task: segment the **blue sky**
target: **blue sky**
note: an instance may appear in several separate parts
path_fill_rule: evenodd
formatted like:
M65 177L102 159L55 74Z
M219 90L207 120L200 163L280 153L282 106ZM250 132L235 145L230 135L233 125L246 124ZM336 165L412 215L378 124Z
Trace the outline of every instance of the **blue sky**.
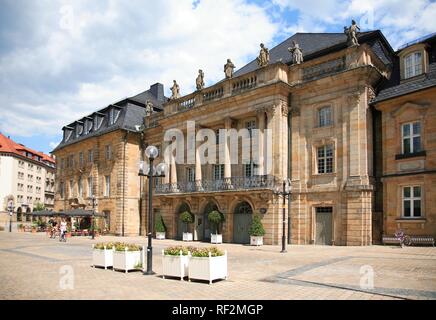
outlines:
M298 32L341 32L353 17L363 30L381 29L394 48L419 37L436 31L436 2L427 0L352 0L348 1L336 0L313 1L279 0L268 1L252 0L97 0L93 1L83 0L0 0L0 131L17 141L37 150L48 152L61 140L61 127L110 103L146 90L155 82L163 82L167 96L173 79L177 79L183 95L193 91L197 69L205 70L206 86L222 78L222 66L229 57L239 69L257 55L259 43L263 42L270 48Z

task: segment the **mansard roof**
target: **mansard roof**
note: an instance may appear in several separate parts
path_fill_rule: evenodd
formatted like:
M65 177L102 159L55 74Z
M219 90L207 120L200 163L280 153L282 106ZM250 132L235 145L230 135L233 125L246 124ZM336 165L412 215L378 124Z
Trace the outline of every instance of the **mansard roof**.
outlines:
M145 116L145 104L147 100L152 101L154 112L161 112L163 109L162 105L169 99L163 95L163 84L155 84L148 90L131 97L122 100L108 106L73 122L63 127L64 134L61 143L51 152L54 152L64 147L84 140L93 137L98 136L121 129L129 131L135 131L135 126L143 124L143 119ZM114 116L114 123L110 124L110 111L116 109ZM98 118L98 125L96 128L94 120ZM88 125L92 126L92 130L88 130ZM80 133L77 132L81 128Z

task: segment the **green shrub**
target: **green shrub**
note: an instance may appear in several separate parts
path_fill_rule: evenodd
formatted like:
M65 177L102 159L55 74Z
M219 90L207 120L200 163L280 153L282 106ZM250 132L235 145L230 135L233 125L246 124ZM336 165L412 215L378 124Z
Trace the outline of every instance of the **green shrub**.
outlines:
M253 220L249 230L249 234L252 236L264 236L265 232L263 225L259 216L257 215L256 214L253 218Z
M215 211L211 211L208 215L208 219L209 221L213 226L215 231L215 235L219 233L219 228L221 224L224 220L224 215L218 211L214 210Z
M135 244L119 243L115 243L115 250L118 251L125 251L127 248L127 251L141 251L143 247Z
M193 257L209 257L209 252L210 252L212 257L221 256L225 255L223 254L225 253L216 247L211 247L209 248L192 248L192 249L191 253Z
M161 215L158 215L155 222L155 231L158 232L166 232L166 227L164 223L163 218Z

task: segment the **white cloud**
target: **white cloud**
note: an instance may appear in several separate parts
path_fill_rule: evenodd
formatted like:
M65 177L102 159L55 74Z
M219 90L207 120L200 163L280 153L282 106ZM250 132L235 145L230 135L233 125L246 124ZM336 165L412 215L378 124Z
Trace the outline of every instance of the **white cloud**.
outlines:
M258 50L259 42L271 43L278 27L261 7L242 0L203 0L193 5L192 1L169 0L144 2L140 0L93 2L82 0L53 2L47 1L30 4L11 1L8 7L23 6L26 23L12 33L6 42L12 42L21 37L28 37L29 42L13 46L0 53L0 102L3 110L0 114L0 130L14 135L27 136L38 134L58 135L62 126L84 115L113 102L138 93L149 88L155 82L164 83L167 95L173 79L178 80L183 95L193 91L198 68L204 69L207 85L223 78L223 66L227 58L231 58L238 67L242 67Z

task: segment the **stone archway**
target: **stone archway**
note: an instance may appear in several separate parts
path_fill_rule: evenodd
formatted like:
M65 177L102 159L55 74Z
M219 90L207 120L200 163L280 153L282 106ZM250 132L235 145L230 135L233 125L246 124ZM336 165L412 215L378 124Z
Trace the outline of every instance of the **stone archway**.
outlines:
M233 212L233 243L246 244L250 243L249 227L251 226L253 214L253 209L251 205L245 201L241 201L243 202L238 203L235 208Z
M23 218L22 215L22 209L20 206L17 210L17 221L20 222L21 222Z
M27 207L26 212L26 222L31 222L32 220L31 210L30 207Z

